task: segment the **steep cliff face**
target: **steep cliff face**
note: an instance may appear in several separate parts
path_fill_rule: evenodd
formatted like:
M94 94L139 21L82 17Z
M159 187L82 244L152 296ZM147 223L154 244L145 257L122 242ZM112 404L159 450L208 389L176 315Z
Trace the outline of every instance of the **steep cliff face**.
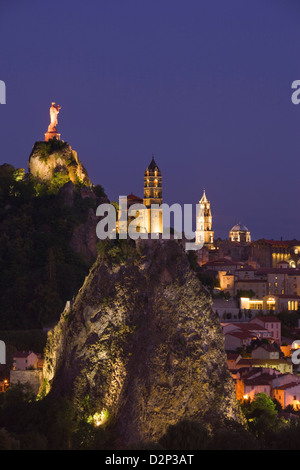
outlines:
M49 181L54 178L61 178L65 177L66 181L71 180L74 184L79 183L91 186L91 182L86 171L78 157L77 152L73 150L69 144L65 142L56 140L50 140L47 142L36 142L33 147L28 164L29 171L33 176L42 181Z
M80 188L77 192L81 200L90 201L84 209L87 219L80 224L75 226L70 241L70 248L75 252L81 255L82 257L89 265L95 261L97 257L97 245L99 241L96 232L96 227L100 219L96 215L96 208L101 204L110 202L105 195L97 196L91 188L87 187L85 188ZM58 197L63 205L74 211L75 197L75 185L70 181L61 187L58 193Z
M71 209L75 208L74 207L75 192L79 194L81 199L90 199L92 208L86 209L86 221L75 227L70 243L71 249L82 256L87 263L93 262L97 256L97 247L98 239L96 233L96 226L100 219L96 216L95 209L99 204L109 202L102 187L100 198L92 183L85 168L79 159L76 151L74 151L68 143L52 139L46 142L36 142L30 155L28 164L29 172L35 179L39 183L50 190L50 192L57 193L63 205Z
M80 225L75 228L70 242L70 246L74 251L82 256L84 260L88 262L92 262L97 256L97 247L98 239L96 233L96 227L99 220L95 214L95 210L91 208L88 213L87 221Z
M44 374L50 393L66 395L72 399L79 413L83 412L88 397L91 415L102 425L108 424L113 431L116 446L134 445L141 442L158 440L165 432L168 426L186 418L196 420L233 418L241 422L242 418L235 397L234 384L227 368L223 336L219 322L212 311L210 298L190 267L185 253L176 241L159 241L139 242L133 247L125 242L101 253L72 305L66 307L59 323L49 335L46 351Z

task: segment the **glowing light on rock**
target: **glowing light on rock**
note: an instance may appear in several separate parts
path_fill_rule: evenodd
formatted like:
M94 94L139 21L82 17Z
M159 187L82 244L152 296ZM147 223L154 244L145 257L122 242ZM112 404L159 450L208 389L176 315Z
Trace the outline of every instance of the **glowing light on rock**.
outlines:
M108 417L108 411L106 410L102 410L100 413L98 412L95 413L92 418L93 418L93 422L96 427L98 427L102 425L107 421Z

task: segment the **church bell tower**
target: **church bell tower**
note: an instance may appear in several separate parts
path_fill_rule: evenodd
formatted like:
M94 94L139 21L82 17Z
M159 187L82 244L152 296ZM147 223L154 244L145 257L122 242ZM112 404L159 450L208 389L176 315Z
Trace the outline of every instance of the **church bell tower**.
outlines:
M214 238L214 233L212 230L212 216L211 212L210 203L207 198L204 189L203 195L199 203L199 210L197 215L196 228L196 242L199 243L203 242L203 246L209 248L213 248Z
M154 156L152 156L152 161L146 169L144 175L144 194L143 203L146 208L145 215L145 220L144 224L147 233L163 233L163 222L162 209L154 207L152 205L161 205L163 200L162 199L162 177L161 172L154 159Z

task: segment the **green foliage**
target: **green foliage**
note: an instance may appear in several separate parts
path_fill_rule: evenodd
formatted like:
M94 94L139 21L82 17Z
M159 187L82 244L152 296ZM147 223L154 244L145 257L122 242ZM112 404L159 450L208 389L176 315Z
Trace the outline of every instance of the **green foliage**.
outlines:
M283 327L286 328L291 328L298 327L298 321L300 318L300 312L298 311L282 311L284 312L280 312L276 315L281 322Z
M139 259L140 255L136 248L135 243L131 240L125 240L117 239L115 240L103 240L99 241L97 246L100 257L113 264L118 264L126 262L133 261Z
M112 429L108 426L95 426L92 420L87 419L93 407L90 399L87 395L82 402L82 411L79 417L72 403L68 398L60 398L49 395L37 401L33 397L29 389L21 385L16 385L7 390L1 397L0 412L0 450L12 449L31 450L99 450L110 449L115 437ZM248 404L244 410L248 424L248 428L231 419L223 422L215 422L213 418L206 417L203 421L196 421L185 419L174 425L169 426L164 436L157 442L142 443L129 449L163 450L174 451L219 450L256 450L260 449L285 450L300 450L300 424L298 420L284 421L278 418L276 406L268 396L260 393L255 401Z
M233 420L228 420L223 423L218 423L210 422L206 420L205 423L200 421L183 420L175 425L169 427L166 433L159 441L160 448L167 450L183 451L192 450L254 450L259 447L255 437L241 425Z
M218 280L214 274L207 272L203 271L199 265L197 259L197 255L195 251L188 251L187 254L188 260L192 269L197 275L198 278L204 286L205 286L212 292L214 288L218 286Z
M300 450L300 423L299 419L293 419L281 426L278 432L272 433L270 437L270 448L278 450Z
M57 172L50 186L41 185L20 170L15 170L13 166L5 164L0 167L0 221L1 225L0 240L0 295L2 300L0 315L1 330L40 328L56 322L67 300L71 300L77 292L89 270L90 266L77 254L70 247L70 241L74 228L86 220L89 208L96 203L90 198L82 198L76 190L72 208L65 207L56 193L58 189L65 181L67 175L62 172ZM52 143L45 143L49 147L63 144L56 141Z
M183 420L178 423L168 428L164 436L159 440L159 444L163 449L172 450L203 450L207 449L210 441L210 437L208 432L205 426L201 423L188 420Z
M100 198L101 197L106 197L105 191L104 190L102 186L98 184L98 185L93 186L93 190L96 196Z
M4 394L3 404L0 407L0 450L20 449L21 450L92 450L104 449L109 437L109 433L106 430L87 423L86 419L79 419L75 412L72 402L68 399L48 396L38 401L34 400L29 390L25 387L20 385L10 387Z
M241 289L237 291L237 293L236 297L239 298L244 297L248 298L252 299L251 298L255 297L255 292L252 290L241 290Z
M69 174L65 171L61 171L60 171L59 167L54 173L49 185L49 192L52 193L56 194L61 187L65 184L70 181L70 179Z
M29 175L25 175L25 171L22 169L15 169L12 165L6 164L0 165L0 216L3 216L17 200L25 203L29 201L35 192L34 182L33 178Z
M187 254L188 260L192 269L195 271L199 271L199 265L197 261L197 256L195 252L196 251L188 251Z
M256 395L255 399L249 403L245 403L242 408L251 432L258 440L261 444L263 446L267 445L270 440L270 436L281 430L282 426L284 422L278 417L278 408L276 404L266 393L261 393Z
M0 430L0 451L3 450L19 450L20 448L20 443L12 436L8 433L8 431L3 428L1 429Z
M57 140L58 139L50 139L49 141L45 142L40 142L36 143L35 148L39 152L40 158L43 162L47 162L48 159L50 155L58 151L60 151L66 148L67 148L68 144L66 142Z
M108 442L109 437L109 433L104 429L100 427L95 427L95 426L84 421L80 421L77 425L76 430L72 436L72 450L105 450Z
M226 420L225 422L214 428L213 434L208 447L209 450L255 450L259 448L259 444L255 438L245 427L233 420Z

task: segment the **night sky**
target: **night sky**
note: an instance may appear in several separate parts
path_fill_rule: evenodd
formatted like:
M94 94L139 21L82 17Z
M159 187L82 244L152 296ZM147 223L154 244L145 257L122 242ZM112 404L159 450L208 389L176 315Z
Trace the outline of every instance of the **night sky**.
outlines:
M0 105L0 164L7 163L27 169L28 158L35 141L43 140L49 123L49 108L53 100L62 106L58 119L61 138L69 143L78 154L94 184L101 184L112 201L125 194L143 195L143 174L153 154L162 172L164 203L197 204L205 188L212 209L215 237L226 238L231 227L240 221L250 229L252 238L300 239L299 195L300 107L291 103L292 81L300 79L300 0L107 0L69 1L11 0L0 2L0 80L5 81L7 89L7 105Z

